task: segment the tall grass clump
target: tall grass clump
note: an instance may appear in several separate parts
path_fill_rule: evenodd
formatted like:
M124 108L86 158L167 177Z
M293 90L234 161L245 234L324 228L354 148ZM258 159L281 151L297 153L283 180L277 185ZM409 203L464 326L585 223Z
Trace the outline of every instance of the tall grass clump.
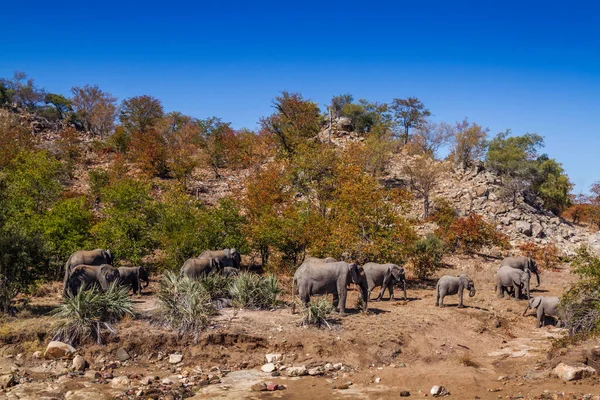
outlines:
M199 281L209 294L212 300L215 300L221 298L229 298L231 285L233 280L232 277L224 276L218 272L214 271L199 280Z
M329 317L333 310L333 305L325 298L320 298L317 300L311 300L302 311L302 316L300 320L300 324L304 326L314 326L319 327L326 326L331 329L331 325L329 324L327 320Z
M75 345L85 342L90 339L94 339L98 344L102 344L103 333L107 331L111 333L115 332L112 324L120 320L127 315L134 316L133 303L128 294L128 289L114 283L104 292L94 287L87 290L80 290L76 295L66 297L60 305L53 312L54 317L58 319L55 328L55 339Z
M280 303L278 296L283 292L275 275L270 274L264 277L248 272L243 272L233 278L229 292L235 306L244 308L257 309L272 309L277 307Z
M171 272L167 272L162 278L159 291L157 297L159 301L159 308L156 316L159 323L177 331L180 335L191 334L194 338L194 342L197 342L201 331L208 325L211 316L217 313L215 307L211 299L211 295L201 281L192 279L186 276L181 277Z

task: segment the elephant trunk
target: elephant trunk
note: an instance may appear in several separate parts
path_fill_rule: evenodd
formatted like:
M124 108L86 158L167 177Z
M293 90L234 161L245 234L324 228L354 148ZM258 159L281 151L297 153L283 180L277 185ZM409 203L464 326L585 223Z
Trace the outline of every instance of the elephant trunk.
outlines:
M469 293L469 297L474 297L476 293L476 289L474 287L470 289Z
M406 281L406 280L407 279L403 279L403 289L404 299L406 302L407 298Z
M537 272L535 272L537 281L536 287L539 287L540 285L540 279L539 272L535 271Z
M530 284L529 279L526 283L526 290L527 298L529 301L530 297Z
M530 307L529 306L529 301L522 315L523 316L525 316Z
M147 288L149 285L149 278L146 278L141 280L145 282L144 288Z

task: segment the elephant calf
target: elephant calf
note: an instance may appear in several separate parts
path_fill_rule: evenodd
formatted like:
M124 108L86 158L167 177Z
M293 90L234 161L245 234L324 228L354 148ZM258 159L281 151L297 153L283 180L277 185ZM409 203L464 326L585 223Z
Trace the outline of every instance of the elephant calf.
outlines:
M473 280L464 274L462 274L456 277L448 275L442 276L438 281L436 288L436 301L435 306L444 307L443 301L446 295L454 295L458 294L459 301L458 306L459 308L463 308L463 289L469 289L469 297L473 297L476 293L476 291Z
M224 267L222 271L221 272L222 275L226 277L231 277L238 276L240 272L240 270L236 268L232 267Z
M79 265L72 269L71 273L68 279L68 289L73 296L77 294L81 290L89 289L94 286L98 286L103 291L107 290L111 283L119 280L119 273L118 269L106 264L98 266L92 265Z
M215 271L221 272L223 268L219 268L220 264L215 258L205 257L200 258L191 258L185 261L182 267L180 272L181 276L187 276L194 279L201 278L205 277L212 272Z
M119 275L119 283L124 286L127 286L133 290L133 294L141 293L142 287L140 283L141 281L145 282L144 288L148 287L149 283L149 276L147 270L143 267L118 267Z
M544 325L544 320L546 315L554 317L557 321L556 326L560 327L562 321L559 315L559 308L558 308L560 300L559 297L553 297L537 296L530 299L523 313L524 317L529 309L537 309L537 326L538 328Z
M299 297L304 304L308 304L312 295L333 294L333 306L339 309L340 315L344 315L346 308L347 286L351 283L356 283L360 288L361 294L366 310L368 299L368 288L366 276L364 270L357 263L349 264L345 262L324 263L318 262L305 262L297 269L292 282L292 298L294 298L294 286L297 285ZM292 313L295 313L295 303L292 304Z
M394 300L393 287L395 282L398 281L403 283L404 298L406 301L406 281L404 268L395 264L366 263L363 266L367 279L368 287L368 292L369 300L372 290L376 287L381 286L381 291L375 301L381 300L384 294L386 287L390 295L390 300Z
M323 258L311 257L306 257L304 260L304 262L314 262L331 263L336 262L338 261L334 258L330 257Z
M499 299L504 297L504 291L511 287L513 288L513 294L515 299L517 300L521 298L522 290L525 290L527 298L528 300L530 296L530 278L531 274L528 269L524 270L524 271L507 266L501 266L497 273L497 284L496 286Z

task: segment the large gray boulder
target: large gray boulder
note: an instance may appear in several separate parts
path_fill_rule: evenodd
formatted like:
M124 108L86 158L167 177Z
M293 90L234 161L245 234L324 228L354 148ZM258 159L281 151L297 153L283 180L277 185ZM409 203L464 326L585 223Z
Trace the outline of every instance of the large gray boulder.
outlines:
M576 366L571 366L563 363L559 363L553 370L553 374L565 381L579 380L585 378L592 376L596 374L596 370L591 367L586 365Z

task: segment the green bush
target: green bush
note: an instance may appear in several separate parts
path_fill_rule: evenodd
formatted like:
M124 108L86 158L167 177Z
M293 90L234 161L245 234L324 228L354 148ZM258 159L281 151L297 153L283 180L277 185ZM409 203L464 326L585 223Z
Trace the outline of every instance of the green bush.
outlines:
M155 317L159 323L177 331L180 335L189 334L193 335L194 341L196 344L201 331L208 325L211 316L216 314L215 306L211 300L211 295L201 281L192 279L186 276L181 277L171 272L167 272L163 277L160 284L160 288L157 296L159 303L159 307Z
M230 290L233 279L229 277L223 275L218 272L213 271L206 276L200 279L200 283L206 290L209 294L212 300L215 300L221 298L230 298Z
M88 172L89 178L90 191L95 199L99 199L104 188L107 187L110 181L109 173L107 171L100 169L95 169Z
M279 285L278 279L272 274L262 277L256 274L248 272L243 272L233 278L229 292L235 306L244 308L257 309L272 309L277 307L280 303L277 297L283 292Z
M54 317L58 319L55 328L55 339L76 345L83 343L90 339L94 339L100 345L103 341L103 331L114 332L113 323L120 320L127 315L134 316L133 303L128 294L128 289L113 283L105 293L94 287L87 290L81 290L74 296L69 296L53 311Z
M326 326L331 329L331 327L327 320L331 314L333 310L333 305L325 298L320 298L317 300L311 300L302 311L302 316L300 320L300 324L306 326L314 326L319 327Z
M442 266L442 259L446 251L446 247L443 241L433 234L429 234L424 238L417 241L414 245L410 256L413 266L413 271L417 278L422 279L430 278L436 270Z

